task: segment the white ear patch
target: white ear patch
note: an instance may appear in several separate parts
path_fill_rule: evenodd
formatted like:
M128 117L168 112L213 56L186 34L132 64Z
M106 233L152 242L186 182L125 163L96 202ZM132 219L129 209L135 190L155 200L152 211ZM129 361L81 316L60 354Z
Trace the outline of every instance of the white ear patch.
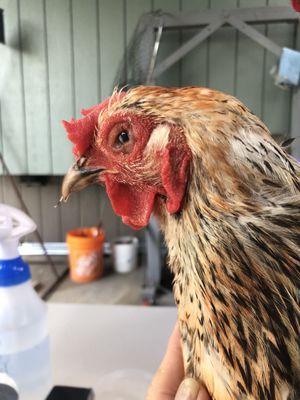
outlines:
M150 152L163 150L167 145L169 140L169 136L170 128L169 126L165 124L161 124L156 127L152 132L150 136L150 138L145 149L145 152L148 153Z

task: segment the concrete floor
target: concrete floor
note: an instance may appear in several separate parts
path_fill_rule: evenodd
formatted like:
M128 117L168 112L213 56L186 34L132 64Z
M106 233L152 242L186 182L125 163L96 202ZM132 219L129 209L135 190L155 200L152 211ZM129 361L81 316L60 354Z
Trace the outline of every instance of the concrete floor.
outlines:
M71 281L68 274L64 279L56 288L54 292L48 297L48 302L77 303L119 304L136 305L142 305L142 288L144 283L145 267L140 267L131 273L125 274L118 274L114 272L110 264L110 259L105 259L105 271L103 277L96 281L84 284L78 284ZM33 282L39 284L39 292L42 294L50 284L54 282L55 278L49 267L46 263L38 262L34 262L30 259L29 263L31 267ZM157 305L167 306L174 305L173 296L171 292L167 292L157 297ZM67 259L61 259L59 263L56 262L57 269L60 275L66 270L67 263Z

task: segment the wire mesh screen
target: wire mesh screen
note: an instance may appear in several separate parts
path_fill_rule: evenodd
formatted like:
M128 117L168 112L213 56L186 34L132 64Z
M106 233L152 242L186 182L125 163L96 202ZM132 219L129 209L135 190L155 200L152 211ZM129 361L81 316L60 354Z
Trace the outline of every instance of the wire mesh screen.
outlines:
M155 28L162 23L163 15L162 11L157 11L149 13L143 14L140 18L120 63L114 82L114 87L125 87L123 86L131 87L147 83L151 74L151 61L154 54L155 34Z

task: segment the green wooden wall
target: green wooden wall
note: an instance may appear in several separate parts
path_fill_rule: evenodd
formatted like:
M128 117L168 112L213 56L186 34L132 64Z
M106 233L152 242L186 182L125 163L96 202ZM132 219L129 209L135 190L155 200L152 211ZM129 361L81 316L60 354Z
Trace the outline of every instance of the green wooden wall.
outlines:
M0 45L0 145L12 174L63 175L72 161L70 147L60 123L61 119L79 115L80 108L95 104L111 93L113 80L121 58L139 17L142 13L157 9L170 12L197 10L209 8L228 8L273 5L286 5L286 0L179 0L0 0L0 7L5 10L5 25L6 45ZM213 87L233 94L240 98L264 120L273 133L289 134L290 128L291 93L275 87L269 73L270 68L276 61L275 57L233 29L224 27L159 78L157 83L165 85L201 85ZM293 47L295 38L295 27L287 24L260 26L260 30L282 45ZM194 30L164 33L159 55L160 60L196 32Z

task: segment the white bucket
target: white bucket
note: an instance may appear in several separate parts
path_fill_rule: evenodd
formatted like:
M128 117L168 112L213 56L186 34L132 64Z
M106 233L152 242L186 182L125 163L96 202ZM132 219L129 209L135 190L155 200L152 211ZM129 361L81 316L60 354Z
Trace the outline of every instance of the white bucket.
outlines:
M127 273L133 271L137 266L138 243L138 239L136 237L126 236L117 238L113 243L112 251L114 268L116 272L121 273Z

